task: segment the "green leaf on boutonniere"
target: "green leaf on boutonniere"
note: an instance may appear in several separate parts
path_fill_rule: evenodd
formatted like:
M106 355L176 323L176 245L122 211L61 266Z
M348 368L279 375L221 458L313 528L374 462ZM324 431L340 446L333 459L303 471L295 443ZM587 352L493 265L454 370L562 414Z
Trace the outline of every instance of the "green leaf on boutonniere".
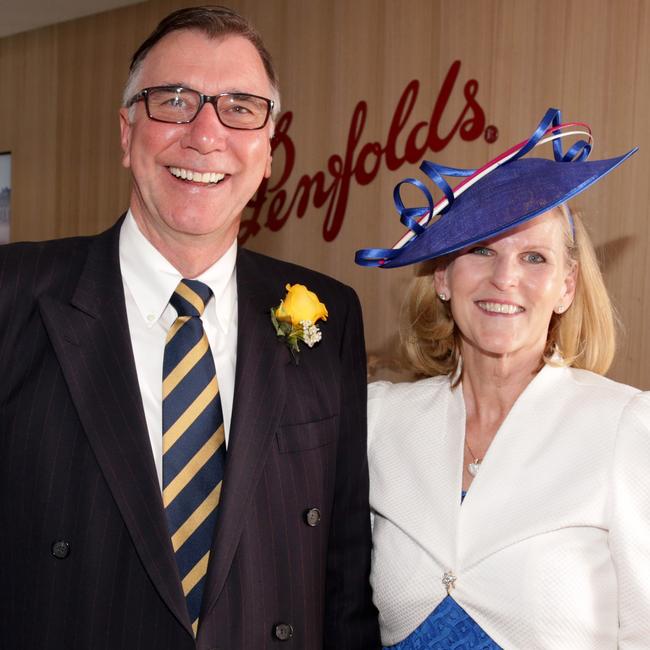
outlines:
M321 302L316 294L310 291L303 285L297 284L293 285L287 284L285 288L287 292L284 298L277 307L271 309L271 321L278 337L284 339L288 346L295 364L298 365L299 341L303 342L310 348L321 341L322 335L317 323L320 320L327 320L328 313L325 305Z

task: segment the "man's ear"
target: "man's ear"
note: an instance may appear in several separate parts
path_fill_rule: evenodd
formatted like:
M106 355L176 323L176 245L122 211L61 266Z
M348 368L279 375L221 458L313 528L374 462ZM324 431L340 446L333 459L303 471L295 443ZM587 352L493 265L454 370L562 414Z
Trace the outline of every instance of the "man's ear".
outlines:
M272 122L270 129L268 145L268 154L265 167L264 178L269 178L271 175L272 159L273 137L275 126Z
M130 168L130 147L132 131L132 125L129 119L129 109L123 107L119 109L120 131L120 140L123 153L122 160L122 165L126 168Z

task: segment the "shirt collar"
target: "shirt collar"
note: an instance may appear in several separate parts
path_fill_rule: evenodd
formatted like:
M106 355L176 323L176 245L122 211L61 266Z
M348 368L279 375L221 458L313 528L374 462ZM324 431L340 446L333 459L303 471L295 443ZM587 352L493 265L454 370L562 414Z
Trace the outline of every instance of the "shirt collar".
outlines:
M160 319L168 304L171 296L182 278L178 271L149 241L142 233L136 223L131 211L129 209L120 231L119 253L122 277L132 296L140 314L147 327L152 327ZM208 312L213 311L222 330L227 333L237 306L237 297L235 275L235 265L237 253L237 244L236 239L231 246L219 260L196 278L209 286L214 296L206 308Z

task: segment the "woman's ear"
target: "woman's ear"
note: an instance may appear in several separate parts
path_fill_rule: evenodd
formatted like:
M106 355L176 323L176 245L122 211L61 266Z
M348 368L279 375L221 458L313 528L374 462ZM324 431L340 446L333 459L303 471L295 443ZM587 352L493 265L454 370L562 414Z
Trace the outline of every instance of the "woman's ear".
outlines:
M561 304L563 304L565 310L571 305L575 297L579 269L579 265L577 261L571 259L571 265L567 272L564 282L562 295L561 298Z
M435 291L441 300L446 301L450 299L451 295L448 280L448 262L441 262L435 269L433 275L433 280Z

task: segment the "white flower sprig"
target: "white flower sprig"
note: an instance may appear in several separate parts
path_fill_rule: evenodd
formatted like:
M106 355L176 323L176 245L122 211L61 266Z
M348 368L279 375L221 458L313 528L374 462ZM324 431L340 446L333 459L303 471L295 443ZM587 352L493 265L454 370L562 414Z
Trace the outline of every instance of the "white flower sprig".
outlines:
M299 341L304 342L310 349L322 339L322 332L317 324L318 320L327 320L328 312L326 307L314 292L308 290L304 285L298 284L293 285L287 284L285 288L287 292L284 298L277 307L271 309L271 320L279 338L283 338L287 344L292 355L294 362L298 364Z

